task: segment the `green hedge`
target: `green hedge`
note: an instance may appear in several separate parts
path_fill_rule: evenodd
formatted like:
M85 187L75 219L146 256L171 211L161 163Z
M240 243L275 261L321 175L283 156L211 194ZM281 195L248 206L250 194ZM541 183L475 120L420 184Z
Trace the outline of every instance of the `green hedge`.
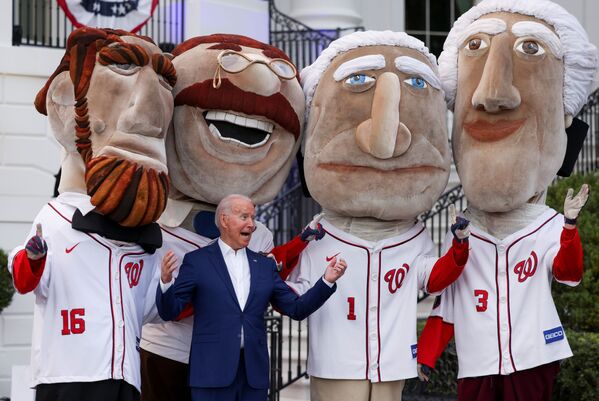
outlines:
M574 356L563 361L560 372L558 376L554 394L553 401L595 401L599 400L599 333L583 332L579 332L567 330L567 337L573 352Z
M0 249L0 313L7 306L9 305L12 299L14 292L14 288L12 284L12 279L7 269L7 255Z

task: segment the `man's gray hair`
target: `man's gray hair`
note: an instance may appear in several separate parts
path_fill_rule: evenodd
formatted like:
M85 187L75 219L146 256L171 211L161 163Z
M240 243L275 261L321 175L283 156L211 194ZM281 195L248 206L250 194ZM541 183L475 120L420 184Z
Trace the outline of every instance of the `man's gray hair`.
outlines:
M403 32L387 31L359 31L342 37L333 41L329 45L310 66L306 67L301 71L300 76L304 93L306 97L306 106L305 113L307 122L313 97L321 77L332 62L339 54L360 47L386 45L410 48L418 51L427 57L431 64L432 70L437 74L437 64L436 57L430 53L428 49L422 41Z
M598 56L596 47L591 44L585 31L576 18L559 5L550 1L544 0L484 0L465 13L455 22L444 44L444 48L439 58L439 70L449 109L453 110L457 88L458 68L458 55L463 43L458 43L464 31L475 21L484 15L495 12L502 12L517 13L533 17L544 21L553 27L562 44L563 51L564 77L563 99L565 114L575 116L587 101L588 96L593 88L593 82L598 66Z
M217 206L215 213L215 223L217 227L220 231L220 218L219 218L221 214L228 214L232 213L232 206L234 201L239 200L243 200L248 201L253 204L253 201L248 197L244 195L238 194L230 194L225 197L221 200Z

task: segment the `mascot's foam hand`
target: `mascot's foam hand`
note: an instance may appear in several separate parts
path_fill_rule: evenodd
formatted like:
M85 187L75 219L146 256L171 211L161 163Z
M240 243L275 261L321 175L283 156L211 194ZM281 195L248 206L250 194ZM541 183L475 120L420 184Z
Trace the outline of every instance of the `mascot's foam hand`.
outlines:
M454 205L450 205L449 210L451 225L450 229L456 241L460 243L463 243L467 241L470 234L469 224L469 220L457 215L456 210Z
M581 210L585 205L588 200L590 189L587 184L583 184L580 190L577 195L573 197L573 192L574 192L572 188L568 189L566 197L564 203L564 209L565 223L574 225L576 224L576 220Z
M306 242L313 240L319 240L323 238L325 234L323 226L319 223L325 213L318 213L313 219L302 231L300 235L301 239Z
M43 238L42 231L42 227L39 222L36 226L36 235L29 239L25 247L26 253L28 258L32 260L38 260L46 256L48 250L48 246Z
M418 363L417 366L417 371L420 381L425 382L429 382L430 380L430 376L432 372L433 369L426 365L425 365Z

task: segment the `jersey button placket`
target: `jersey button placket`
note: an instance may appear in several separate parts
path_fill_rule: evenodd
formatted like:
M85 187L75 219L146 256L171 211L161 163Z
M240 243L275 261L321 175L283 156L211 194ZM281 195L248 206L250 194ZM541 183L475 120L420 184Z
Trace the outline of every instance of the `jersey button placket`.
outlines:
M378 346L378 315L379 285L379 277L378 272L380 268L379 263L379 255L380 251L375 250L369 252L371 270L371 274L369 284L370 289L369 304L370 313L369 314L367 331L369 348L369 360L371 365L369 371L369 379L373 380L377 378L376 363L379 351Z
M503 243L499 243L497 246L498 286L498 291L497 295L498 299L498 319L500 323L500 329L499 333L502 352L501 359L502 357L502 373L511 373L511 365L509 349L509 343L510 333L508 321L509 316L507 295L508 293L508 281L507 272L509 268L506 259L506 247Z

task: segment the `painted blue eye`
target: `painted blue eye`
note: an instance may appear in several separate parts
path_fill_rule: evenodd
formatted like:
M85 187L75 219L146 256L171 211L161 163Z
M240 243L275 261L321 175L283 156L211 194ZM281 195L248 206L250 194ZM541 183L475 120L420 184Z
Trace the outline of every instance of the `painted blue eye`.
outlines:
M404 80L405 83L417 89L424 89L428 87L428 86L427 82L423 79L419 77L411 77L409 78Z
M344 81L344 82L349 85L363 85L375 81L375 78L369 76L364 74L355 74L350 76Z

